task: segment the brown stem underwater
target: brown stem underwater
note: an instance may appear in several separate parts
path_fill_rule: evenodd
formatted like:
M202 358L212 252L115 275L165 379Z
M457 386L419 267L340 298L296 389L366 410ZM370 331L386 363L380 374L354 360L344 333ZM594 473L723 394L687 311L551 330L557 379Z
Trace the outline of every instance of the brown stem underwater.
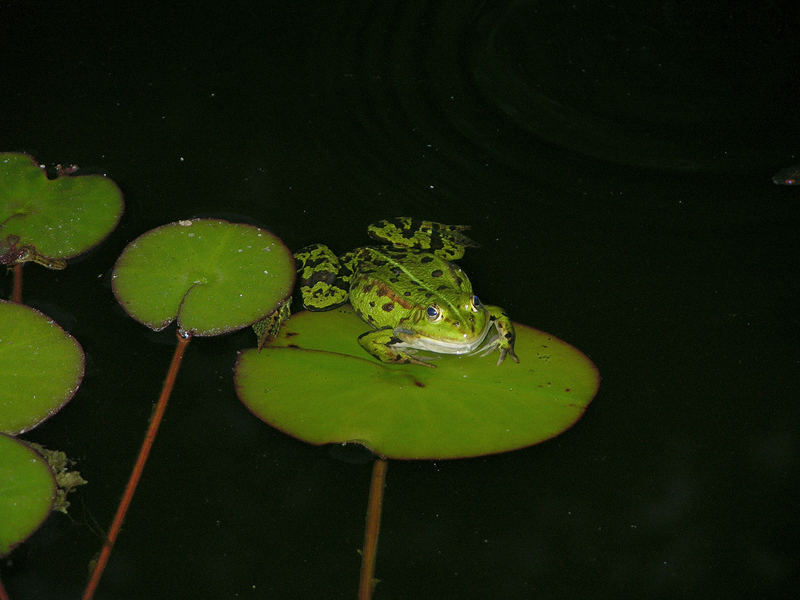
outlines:
M374 462L370 486L366 520L364 544L362 552L362 559L358 600L371 600L376 581L374 575L381 515L381 511L385 481L388 464L385 459L378 457Z
M22 273L23 263L18 263L14 265L13 276L13 283L11 299L12 302L20 304L22 303L22 279L23 271Z
M139 481L165 411L177 374L184 353L190 339L189 335L185 337L178 333L178 342L157 404L137 458L98 560L82 597L83 600L92 600L103 572L109 560L110 554L119 532Z

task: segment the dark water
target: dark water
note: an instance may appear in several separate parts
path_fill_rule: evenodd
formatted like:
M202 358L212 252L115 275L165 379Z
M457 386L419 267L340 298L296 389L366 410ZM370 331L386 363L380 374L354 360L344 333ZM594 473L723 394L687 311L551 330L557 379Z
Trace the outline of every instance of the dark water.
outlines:
M77 598L121 491L172 353L173 332L153 334L125 316L110 294L109 269L127 242L153 226L202 213L262 224L295 248L320 240L341 251L364 242L367 223L400 213L471 225L481 247L462 261L482 299L505 306L514 318L573 342L596 362L604 379L599 394L580 423L554 441L514 453L460 462L390 462L378 562L376 598L789 598L796 569L798 437L798 190L770 180L798 155L799 12L794 2L731 6L727 3L479 2L317 2L263 4L37 5L26 2L0 3L3 92L0 96L0 151L27 151L48 165L73 163L114 178L126 195L127 213L106 244L57 273L26 267L25 299L66 325L88 353L85 383L70 405L28 437L70 453L90 483L74 495L70 518L57 515L0 566L0 575L14 600ZM355 598L370 465L361 460L297 442L254 419L237 401L230 381L236 350L254 343L247 332L191 343L158 441L97 598Z

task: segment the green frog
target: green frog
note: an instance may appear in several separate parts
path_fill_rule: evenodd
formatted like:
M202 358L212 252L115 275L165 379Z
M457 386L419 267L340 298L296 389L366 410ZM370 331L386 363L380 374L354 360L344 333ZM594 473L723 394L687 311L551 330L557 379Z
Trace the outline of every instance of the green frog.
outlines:
M469 227L398 217L381 221L368 227L369 236L387 245L359 247L338 257L326 246L317 243L295 252L300 290L304 307L313 311L329 310L349 301L357 314L374 328L358 337L360 345L379 360L389 363L408 363L433 367L425 357L415 355L418 350L447 354L486 354L499 350L498 366L509 356L518 363L514 348L515 333L511 321L501 308L482 304L473 291L470 280L459 267L450 262L463 256L466 248L477 245L462 232Z

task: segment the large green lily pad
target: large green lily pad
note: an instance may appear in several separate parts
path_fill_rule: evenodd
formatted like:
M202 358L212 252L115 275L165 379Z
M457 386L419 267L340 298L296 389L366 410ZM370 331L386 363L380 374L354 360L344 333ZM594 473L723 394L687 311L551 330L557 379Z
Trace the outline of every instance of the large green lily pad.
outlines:
M31 429L60 409L77 391L84 373L84 354L78 342L45 315L27 306L0 300L0 431L15 434Z
M101 175L60 176L49 180L44 170L29 155L18 153L0 153L0 244L10 236L17 246L32 246L37 254L45 257L65 259L81 254L99 243L116 227L123 211L122 193L111 179Z
M24 443L10 436L0 433L0 557L7 555L12 549L30 536L43 522L51 511L56 493L56 485L54 477L45 459Z
M239 397L254 414L276 428L312 444L358 442L384 457L403 459L437 459L467 457L507 451L542 442L566 430L580 418L597 391L600 379L596 367L585 355L557 337L516 322L518 365L509 360L498 366L496 352L486 357L437 355L435 369L412 365L387 365L372 358L357 344L357 336L370 328L347 307L325 312L301 312L291 318L284 326L274 345L259 351L255 349L240 352L234 377Z
M123 308L135 319L158 332L175 320L182 331L195 336L213 336L249 326L274 310L291 292L295 275L294 260L281 240L266 230L253 226L212 219L195 219L171 223L146 232L128 245L117 260L112 277L113 291Z

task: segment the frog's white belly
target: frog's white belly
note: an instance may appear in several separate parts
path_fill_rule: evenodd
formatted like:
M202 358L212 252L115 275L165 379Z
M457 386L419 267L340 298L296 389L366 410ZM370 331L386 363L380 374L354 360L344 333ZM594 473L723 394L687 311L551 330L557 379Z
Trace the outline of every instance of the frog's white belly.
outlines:
M405 341L393 344L393 347L400 348L422 350L445 354L469 354L475 352L483 343L489 330L493 323L490 319L487 319L484 328L476 337L470 338L465 335L463 340L439 340L431 338L420 337L411 341ZM401 329L396 329L394 334L401 338L409 333Z

